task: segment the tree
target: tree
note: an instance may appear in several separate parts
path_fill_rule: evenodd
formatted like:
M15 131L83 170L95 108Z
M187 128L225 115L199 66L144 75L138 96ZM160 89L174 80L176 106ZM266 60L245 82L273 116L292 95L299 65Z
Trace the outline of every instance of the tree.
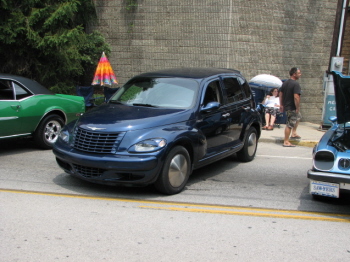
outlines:
M80 84L91 84L95 68L103 51L108 54L110 50L103 36L97 31L87 33L86 28L91 21L96 21L96 14L93 0L0 0L0 15L1 19L0 26L0 72L21 75L38 81L55 92L72 93L75 85Z

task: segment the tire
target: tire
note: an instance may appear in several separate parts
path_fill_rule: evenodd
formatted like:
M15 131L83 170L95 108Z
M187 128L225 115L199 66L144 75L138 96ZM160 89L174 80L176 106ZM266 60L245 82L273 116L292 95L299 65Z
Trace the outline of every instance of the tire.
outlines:
M176 146L171 150L167 156L165 161L161 172L157 180L154 185L157 190L162 193L170 195L178 193L182 191L186 184L188 180L189 176L191 172L191 161L188 152L184 147L180 146Z
M56 115L51 115L47 116L41 121L34 134L34 139L38 146L43 149L52 149L53 145L56 141L58 137L60 131L64 125L64 121L60 116Z
M257 138L257 132L255 128L254 127L250 127L250 128L248 131L245 139L243 148L239 151L237 152L237 156L240 161L245 162L249 162L253 160L255 156L257 148L258 139Z

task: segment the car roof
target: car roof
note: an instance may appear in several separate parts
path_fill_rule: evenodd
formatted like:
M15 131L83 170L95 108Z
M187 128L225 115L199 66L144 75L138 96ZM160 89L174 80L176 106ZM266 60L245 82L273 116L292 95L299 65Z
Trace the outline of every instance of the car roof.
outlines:
M39 83L34 80L24 77L16 75L0 73L0 79L3 79L15 81L21 84L27 88L34 94L53 94L52 92L43 86Z
M218 68L174 68L170 69L167 69L151 72L141 74L136 77L173 77L194 78L199 78L197 79L209 77L214 75L223 74L236 73L240 74L240 72L236 70L232 69Z

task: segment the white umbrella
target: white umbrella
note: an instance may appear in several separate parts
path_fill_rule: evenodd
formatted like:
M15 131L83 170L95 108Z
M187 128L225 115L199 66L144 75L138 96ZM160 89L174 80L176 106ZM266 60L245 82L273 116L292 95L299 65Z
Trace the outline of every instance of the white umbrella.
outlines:
M254 77L249 81L249 85L253 87L255 87L259 89L273 88L280 88L282 85L282 80L277 77L272 75L266 74L259 74Z

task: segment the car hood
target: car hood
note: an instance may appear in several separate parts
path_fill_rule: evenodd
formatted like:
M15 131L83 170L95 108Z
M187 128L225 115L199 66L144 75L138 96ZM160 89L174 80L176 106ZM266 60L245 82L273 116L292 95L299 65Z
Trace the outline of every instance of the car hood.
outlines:
M118 131L118 132L136 130L157 127L190 120L192 114L192 110L188 109L187 110L171 109L152 108L136 106L130 106L108 103L109 104L102 105L97 108L88 111L78 120L77 125L82 128L90 130L100 130L105 132Z
M345 123L350 121L350 108L349 110L350 102L350 76L345 76L341 74L342 73L336 71L332 71L334 86L335 98L336 102L337 120L338 123Z

